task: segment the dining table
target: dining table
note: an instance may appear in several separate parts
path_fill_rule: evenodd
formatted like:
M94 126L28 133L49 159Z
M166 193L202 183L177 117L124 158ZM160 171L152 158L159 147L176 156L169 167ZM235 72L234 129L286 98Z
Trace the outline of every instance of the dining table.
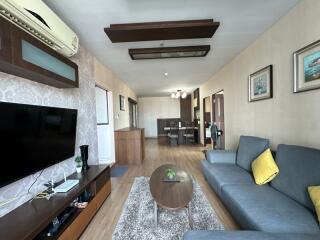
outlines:
M184 144L184 135L186 130L191 129L196 130L199 128L195 127L164 127L164 131L168 132L169 133L171 128L172 129L178 130L178 143L181 144L179 145Z

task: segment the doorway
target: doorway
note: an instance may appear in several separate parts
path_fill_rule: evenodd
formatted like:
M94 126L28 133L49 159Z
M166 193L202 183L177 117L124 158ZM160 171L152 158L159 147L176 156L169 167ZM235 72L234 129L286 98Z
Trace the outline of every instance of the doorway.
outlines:
M225 148L225 129L224 108L224 92L223 90L212 95L212 115L213 123L212 127L211 136L213 144L213 148L215 149L219 149L224 150Z
M207 97L203 99L203 137L204 146L206 146L209 144L211 144L211 128L212 124L211 117L211 106L210 97Z
M130 127L133 128L137 128L138 115L138 111L137 106L138 106L136 101L130 98L128 98L129 106L129 117Z
M96 108L97 124L98 146L98 154L99 164L115 164L115 151L114 134L113 111L113 99L112 92L106 90L100 86L96 86L95 90L96 96Z

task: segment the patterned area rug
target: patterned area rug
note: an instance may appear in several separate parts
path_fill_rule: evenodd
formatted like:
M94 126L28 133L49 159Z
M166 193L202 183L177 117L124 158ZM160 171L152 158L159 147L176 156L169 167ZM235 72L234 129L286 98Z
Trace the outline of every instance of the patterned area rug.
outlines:
M183 209L174 212L158 208L158 226L155 225L154 208L154 202L149 189L149 178L145 177L137 177L134 182L115 230L112 239L117 240L175 240L182 239L184 233L190 229L188 218L187 211ZM199 185L193 180L194 192L194 196L190 204L190 211L192 222L192 230L223 230L224 228L210 204L202 192Z

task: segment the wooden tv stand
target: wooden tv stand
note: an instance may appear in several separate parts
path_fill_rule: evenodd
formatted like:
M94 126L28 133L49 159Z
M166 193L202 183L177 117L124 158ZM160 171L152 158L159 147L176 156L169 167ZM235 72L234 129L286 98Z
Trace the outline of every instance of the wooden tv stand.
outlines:
M72 202L77 198L82 195L85 190L93 195L86 208L84 209L77 209L75 213L61 226L57 235L53 237L41 238L39 239L56 239L63 240L78 239L101 206L111 192L110 166L90 166L90 169L82 174L80 179L76 173L75 173L67 178L74 179L79 178L80 181L78 185L66 193L56 193L50 200L42 199L36 199L27 202L17 208L4 216L0 220L0 239L13 240L37 239L39 235L52 221L56 217L69 207Z

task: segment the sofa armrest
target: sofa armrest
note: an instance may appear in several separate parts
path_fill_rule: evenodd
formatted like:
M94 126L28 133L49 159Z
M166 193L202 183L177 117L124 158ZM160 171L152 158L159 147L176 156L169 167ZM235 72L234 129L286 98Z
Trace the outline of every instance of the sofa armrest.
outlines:
M236 156L237 152L236 151L226 150L208 150L206 153L206 160L213 164L216 163L224 163L235 164L236 162Z

